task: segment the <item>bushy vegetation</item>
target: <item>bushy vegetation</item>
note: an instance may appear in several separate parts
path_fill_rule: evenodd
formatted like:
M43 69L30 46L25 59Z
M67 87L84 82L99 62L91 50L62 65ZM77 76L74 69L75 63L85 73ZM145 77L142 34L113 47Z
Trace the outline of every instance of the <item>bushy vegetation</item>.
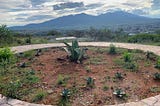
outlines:
M2 90L4 95L7 97L18 99L20 99L20 95L19 88L22 87L22 82L21 84L20 80L15 80L17 81L11 81L7 84L8 83L2 84L0 84L0 89L4 89Z
M136 35L129 37L128 42L133 43L144 43L147 42L145 43L149 42L147 43L152 42L160 42L160 35L156 34L140 34Z
M12 32L8 29L6 25L1 25L0 28L0 46L3 45L9 45L13 43L13 37Z
M160 69L160 57L159 57L155 66L155 68L156 68Z
M69 56L69 59L74 62L81 63L84 58L84 56L85 50L79 47L78 42L79 41L76 40L72 41L72 43L71 47L68 43L64 42L64 43L67 47L67 49L65 49Z
M115 45L111 44L110 45L109 50L109 54L116 54L117 53Z
M3 68L1 69L0 70L0 74L5 74L8 70L9 65L14 62L14 57L13 53L10 48L0 48L0 68Z
M131 62L132 60L132 54L128 52L126 52L123 54L124 62Z
M0 48L0 62L4 61L8 61L8 63L13 56L13 53L10 48Z

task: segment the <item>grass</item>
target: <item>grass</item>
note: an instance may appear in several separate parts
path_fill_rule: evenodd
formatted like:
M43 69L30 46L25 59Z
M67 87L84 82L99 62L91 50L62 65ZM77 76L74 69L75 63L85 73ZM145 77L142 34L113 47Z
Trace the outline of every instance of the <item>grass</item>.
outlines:
M39 92L36 93L38 94L35 94L32 100L32 102L37 102L43 100L47 95L47 93L43 91L39 91Z
M91 66L85 66L84 68L86 71L88 73L92 71L90 67Z
M13 63L8 65L6 70L8 71L4 74L0 74L0 94L3 94L5 96L14 98L19 99L25 96L26 95L28 95L31 91L31 89L34 89L35 85L39 82L39 78L37 77L36 73L31 71L30 73L30 70L32 69L28 68L21 68L17 67L16 62L14 59L15 62L12 61L12 62ZM1 70L1 66L0 68Z
M60 76L59 74L56 82L57 82L57 85L60 85L65 87L67 83L67 81L68 81L70 77L69 76L65 76L60 74Z
M107 64L107 63L102 56L97 56L95 57L90 57L87 63L85 64L91 64L96 65Z
M156 93L160 92L160 87L151 87L150 90L150 92Z
M103 86L103 91L105 91L109 90L109 87L106 85Z

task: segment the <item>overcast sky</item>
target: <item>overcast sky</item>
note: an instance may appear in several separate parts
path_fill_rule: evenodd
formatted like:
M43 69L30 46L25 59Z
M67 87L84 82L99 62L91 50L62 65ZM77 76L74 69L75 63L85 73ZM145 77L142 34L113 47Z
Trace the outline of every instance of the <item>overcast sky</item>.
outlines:
M94 15L102 14L107 12L120 11L122 10L125 11L132 13L149 17L158 18L160 18L160 0L0 0L0 24L5 24L9 26L18 25L23 25L31 23L37 23L45 21L59 17L66 15L84 13Z

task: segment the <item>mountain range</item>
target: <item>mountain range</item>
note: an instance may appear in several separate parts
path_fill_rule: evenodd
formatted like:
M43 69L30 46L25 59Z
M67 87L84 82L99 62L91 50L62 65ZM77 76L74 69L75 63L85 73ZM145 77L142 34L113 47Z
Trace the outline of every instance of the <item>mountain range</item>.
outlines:
M160 19L150 18L137 15L129 13L122 11L117 11L115 12L110 12L96 16L85 14L84 13L80 14L72 15L65 16L54 19L41 23L30 24L23 26L18 26L10 27L10 29L15 30L46 30L57 29L61 29L65 30L65 29L69 30L70 29L86 29L92 27L96 28L111 27L123 25L130 25L145 24L149 24L160 23Z

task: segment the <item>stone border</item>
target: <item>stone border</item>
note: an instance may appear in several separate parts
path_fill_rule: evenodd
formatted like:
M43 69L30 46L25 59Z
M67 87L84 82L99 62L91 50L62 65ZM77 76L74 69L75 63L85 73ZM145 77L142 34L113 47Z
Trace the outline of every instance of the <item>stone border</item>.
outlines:
M160 56L160 46L155 46L147 45L137 44L121 43L102 42L79 42L80 46L85 46L106 47L110 45L110 44L114 44L117 47L129 49L137 49L145 51L145 52L148 51L152 52ZM158 95L157 96L148 98L135 102L126 103L122 104L110 105L105 105L108 106L160 106L160 94ZM50 44L43 44L27 45L14 47L10 47L12 48L10 49L16 53L19 53L24 52L29 50L38 49L46 48L57 47L61 47L65 46L64 44L60 43L54 43ZM5 97L3 97L0 93L0 106L54 106L52 105L35 104L34 104L18 100L14 99L8 99Z

